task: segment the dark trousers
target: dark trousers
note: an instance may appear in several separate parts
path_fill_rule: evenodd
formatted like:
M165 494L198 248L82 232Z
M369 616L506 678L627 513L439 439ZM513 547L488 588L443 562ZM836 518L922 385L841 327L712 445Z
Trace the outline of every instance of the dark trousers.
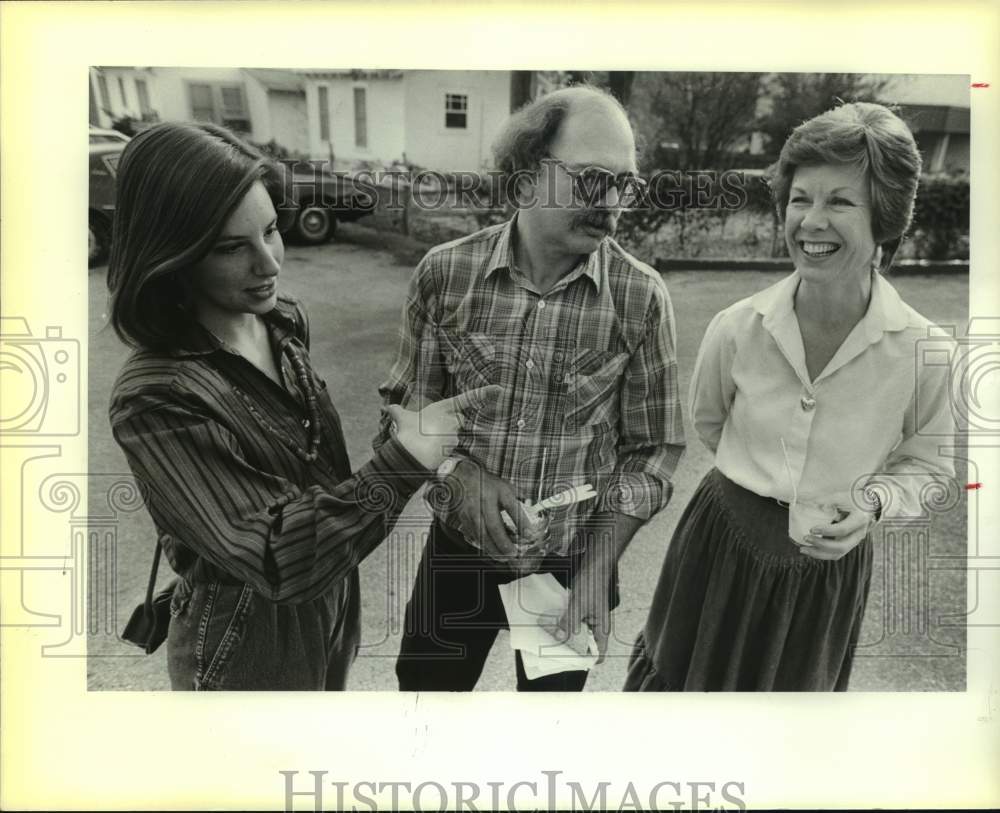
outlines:
M400 691L470 691L475 687L499 630L507 628L506 616L497 587L521 576L498 564L435 521L424 550L411 596L406 609L402 642L396 669ZM517 691L582 691L588 671L564 672L529 680L525 674L520 653L515 651ZM570 586L579 557L548 556L537 572L550 573L564 586ZM617 577L609 586L612 591L612 608L617 604Z

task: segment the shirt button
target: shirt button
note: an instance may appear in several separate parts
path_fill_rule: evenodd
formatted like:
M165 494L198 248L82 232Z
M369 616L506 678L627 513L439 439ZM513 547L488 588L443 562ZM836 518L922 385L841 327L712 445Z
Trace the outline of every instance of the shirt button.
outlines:
M303 419L302 421L302 425L305 429L310 427L310 420L308 419Z
M562 362L564 358L564 355L561 351L557 351L553 356L553 360L556 362Z
M522 429L525 427L526 423L524 419L519 419L516 423L517 428Z
M539 301L538 306L536 306L540 309L545 309L546 305L545 301Z
M533 361L532 360L528 360L525 365L528 370L529 370L533 369L534 365Z
M814 408L816 404L816 400L809 396L802 396L800 403L803 410L806 411L810 411Z

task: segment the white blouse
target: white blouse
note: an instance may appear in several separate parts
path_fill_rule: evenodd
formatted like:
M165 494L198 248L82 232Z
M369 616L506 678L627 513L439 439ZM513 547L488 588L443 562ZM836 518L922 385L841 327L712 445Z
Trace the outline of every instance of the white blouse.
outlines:
M953 444L954 422L949 394L949 361L954 358L955 341L902 301L893 287L878 274L874 274L868 310L814 382L807 373L804 348L793 304L799 278L797 271L780 282L723 310L713 318L702 341L692 381L690 407L696 432L706 446L716 454L716 467L730 479L757 494L791 502L793 493L782 440L800 501L839 505L847 510L872 506L860 492L870 485L880 498L883 519L925 516L924 505L939 499L955 474L952 460L941 452Z

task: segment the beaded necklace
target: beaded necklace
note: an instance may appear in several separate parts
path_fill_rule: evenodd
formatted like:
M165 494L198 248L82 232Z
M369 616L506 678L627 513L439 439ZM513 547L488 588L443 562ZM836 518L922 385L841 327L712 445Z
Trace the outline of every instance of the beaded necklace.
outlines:
M296 445L296 452L307 462L313 462L317 459L318 449L321 438L321 424L315 386L303 359L290 341L285 348L295 373L298 386L305 397L308 416L306 420L306 427L309 431L309 449L306 453Z
M294 372L299 389L305 398L308 417L303 423L305 428L309 431L309 447L308 452L298 444L296 440L278 427L272 425L257 408L252 399L238 387L233 388L251 413L264 429L283 438L291 450L304 462L312 463L317 459L319 446L321 439L321 423L315 387L304 360L293 342L287 342L283 349L288 357ZM228 351L250 362L235 348L229 345L213 332L208 332Z

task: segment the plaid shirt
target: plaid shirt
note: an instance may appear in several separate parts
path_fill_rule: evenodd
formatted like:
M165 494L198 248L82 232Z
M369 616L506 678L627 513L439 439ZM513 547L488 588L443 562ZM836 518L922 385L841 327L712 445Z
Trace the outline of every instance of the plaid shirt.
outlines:
M515 219L432 249L416 268L404 310L400 348L389 378L378 388L385 401L416 407L486 384L501 384L504 395L463 429L456 453L475 457L490 472L511 482L519 498L533 502L575 485L593 484L599 499L552 511L550 552L566 554L583 548L581 525L594 512L620 512L645 520L667 504L671 491L670 478L683 451L684 440L675 353L675 331L669 294L660 276L608 239L543 296L513 265L511 238ZM385 441L385 421L375 445Z
M309 367L306 313L293 301L283 297L264 318L285 385L279 386L247 360L225 349L207 331L193 328L185 349L167 353L136 351L126 362L113 388L110 413L112 431L144 493L146 503L172 569L194 582L220 581L248 584L274 602L296 604L316 598L346 576L384 539L394 510L401 508L430 474L394 438L352 476L339 418L323 382ZM299 389L286 350L294 343L315 386L321 437L316 460L308 461L303 452L309 445L311 427L304 394Z

